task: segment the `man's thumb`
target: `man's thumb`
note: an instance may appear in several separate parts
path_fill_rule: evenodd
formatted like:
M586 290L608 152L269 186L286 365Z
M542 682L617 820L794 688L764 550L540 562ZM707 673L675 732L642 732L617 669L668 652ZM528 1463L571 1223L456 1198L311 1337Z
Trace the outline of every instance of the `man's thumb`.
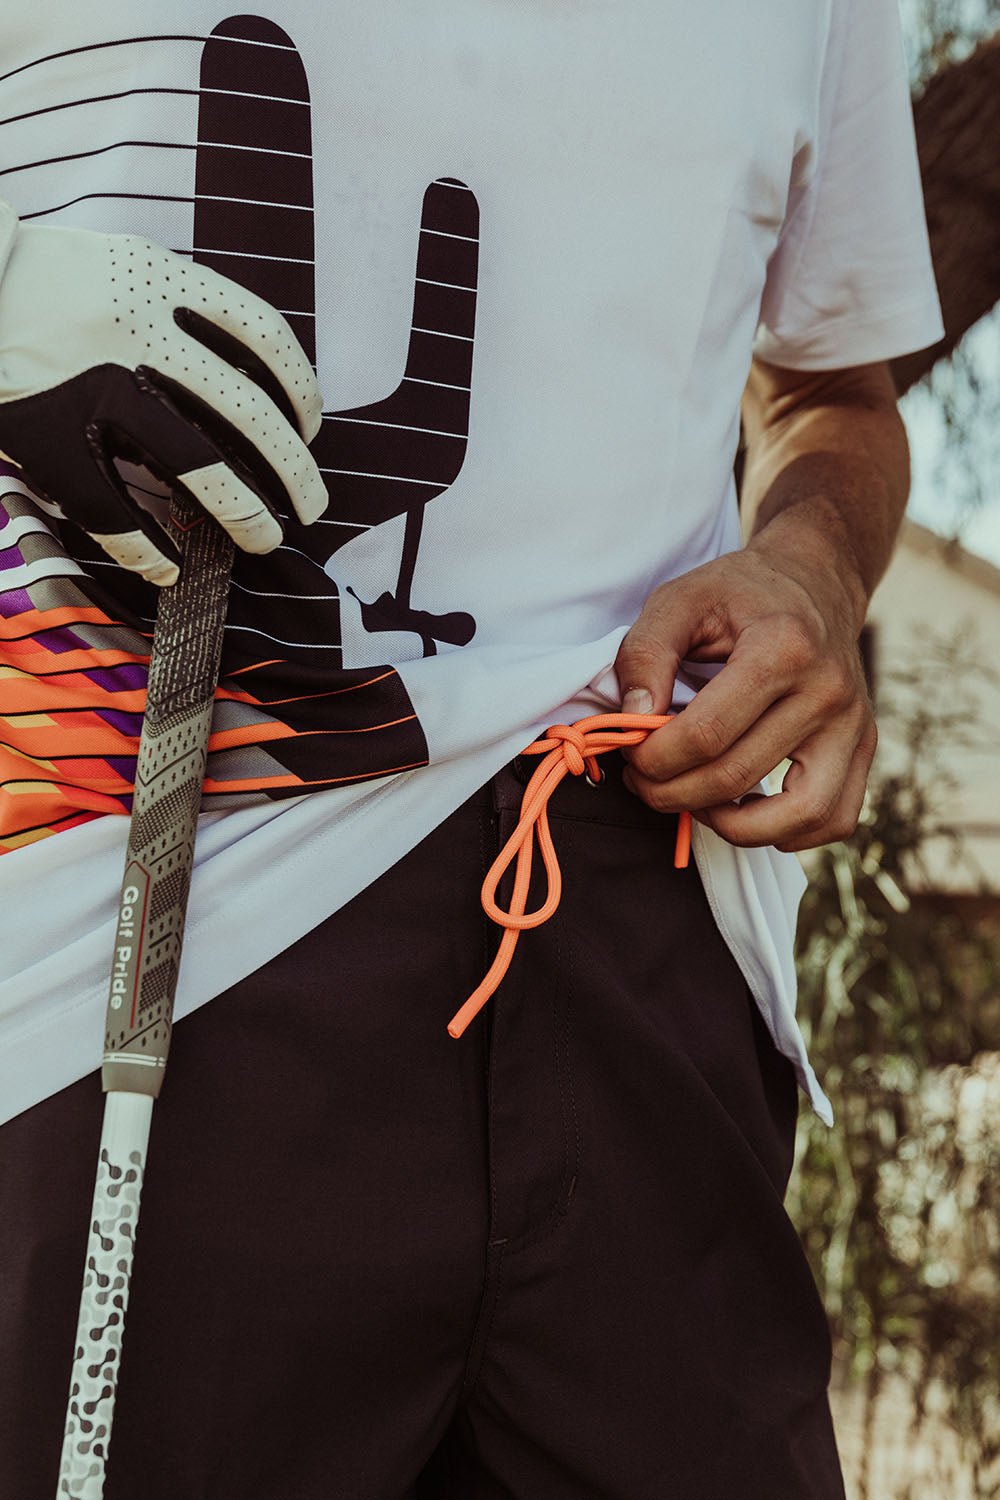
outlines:
M679 663L676 653L650 626L650 622L640 617L621 643L615 663L615 670L622 698L622 712L642 715L666 713L670 708L675 676Z

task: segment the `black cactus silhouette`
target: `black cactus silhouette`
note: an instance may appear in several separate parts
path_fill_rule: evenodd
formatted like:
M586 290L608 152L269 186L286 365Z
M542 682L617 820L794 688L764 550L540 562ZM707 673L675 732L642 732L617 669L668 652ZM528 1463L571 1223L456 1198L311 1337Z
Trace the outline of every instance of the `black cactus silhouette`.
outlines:
M308 642L309 617L324 646L339 640L339 620L325 564L338 549L365 530L406 514L398 587L361 607L363 626L371 632L411 630L421 637L425 654L433 654L438 641L464 646L475 633L475 619L463 610L435 614L412 607L411 595L425 506L454 483L465 457L468 434L478 268L478 206L471 190L453 178L441 178L425 192L419 236L413 316L404 373L396 389L382 401L327 415L312 447L332 497L328 517L308 530L286 516L286 546L280 559L239 560L237 582L261 596L278 591L298 594L304 607L296 612L296 638ZM205 47L202 59L195 200L195 257L281 308L314 363L316 355L316 302L310 95L303 63L288 36L271 21L242 15L219 24ZM319 598L327 607L311 610L308 602Z

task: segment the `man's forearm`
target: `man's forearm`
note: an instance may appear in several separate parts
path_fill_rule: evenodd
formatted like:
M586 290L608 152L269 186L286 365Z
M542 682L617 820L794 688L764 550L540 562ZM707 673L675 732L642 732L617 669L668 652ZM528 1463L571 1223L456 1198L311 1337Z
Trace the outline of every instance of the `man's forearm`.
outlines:
M748 446L741 501L747 543L755 550L784 557L805 571L837 572L860 630L871 594L889 562L905 507L909 484L908 445L887 366L873 365L831 372L808 373L783 370L754 361L742 409Z

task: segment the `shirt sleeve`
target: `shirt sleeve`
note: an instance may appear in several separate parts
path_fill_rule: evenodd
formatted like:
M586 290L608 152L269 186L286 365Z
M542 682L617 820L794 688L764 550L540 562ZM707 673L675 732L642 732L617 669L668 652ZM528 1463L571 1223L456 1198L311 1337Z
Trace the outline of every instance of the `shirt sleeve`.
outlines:
M897 0L835 0L820 92L816 149L808 181L793 188L778 243L769 262L754 353L771 363L808 371L874 362L930 346L944 334L928 242Z

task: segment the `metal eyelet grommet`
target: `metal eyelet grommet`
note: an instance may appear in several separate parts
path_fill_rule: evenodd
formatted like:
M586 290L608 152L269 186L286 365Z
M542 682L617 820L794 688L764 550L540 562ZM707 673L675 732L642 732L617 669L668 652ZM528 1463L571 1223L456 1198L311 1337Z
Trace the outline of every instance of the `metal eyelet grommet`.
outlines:
M591 775L589 770L584 773L587 784L592 788L596 788L600 786L605 779L605 771L598 765L598 773L596 781Z

